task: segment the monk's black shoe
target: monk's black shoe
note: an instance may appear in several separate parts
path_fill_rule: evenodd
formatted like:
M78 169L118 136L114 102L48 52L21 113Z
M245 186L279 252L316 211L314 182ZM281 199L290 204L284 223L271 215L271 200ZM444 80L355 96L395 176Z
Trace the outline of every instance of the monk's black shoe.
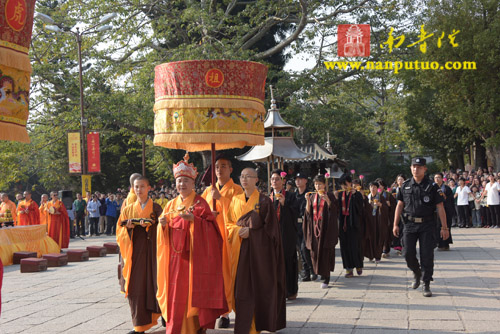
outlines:
M430 289L430 282L424 282L423 291L423 296L426 297L431 297L432 295L432 293Z
M414 279L415 279L413 283L412 284L412 289L416 289L420 286L421 274L421 270L419 269L418 271L414 273Z
M134 330L131 331L126 334L144 334L145 332L144 331L140 332L138 332Z
M162 316L161 318L162 326L165 327L166 327L166 322L164 318Z
M218 323L218 328L229 328L230 324L230 320L229 317L220 316Z

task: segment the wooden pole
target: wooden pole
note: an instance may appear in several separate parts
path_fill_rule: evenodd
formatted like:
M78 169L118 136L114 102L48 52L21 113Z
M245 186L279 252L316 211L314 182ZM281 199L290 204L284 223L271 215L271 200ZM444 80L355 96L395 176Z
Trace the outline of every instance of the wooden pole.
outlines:
M145 136L143 136L142 141L142 175L144 176L146 175L145 160Z
M212 187L216 187L216 179L215 166L216 152L215 147L215 143L212 143L211 146L211 179ZM216 211L216 200L217 199L213 198L212 206L212 210L215 211Z
M270 166L271 168L271 161L270 163L271 157L267 157L267 176L268 194L270 194L270 179L271 175L270 174L271 170Z

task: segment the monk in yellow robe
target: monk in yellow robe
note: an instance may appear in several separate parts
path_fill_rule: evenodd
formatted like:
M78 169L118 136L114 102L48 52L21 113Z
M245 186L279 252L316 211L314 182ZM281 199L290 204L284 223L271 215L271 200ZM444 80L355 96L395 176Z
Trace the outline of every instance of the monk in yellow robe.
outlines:
M2 193L1 195L0 193L2 203L0 205L0 217L7 217L8 213L10 213L12 220L14 223L14 225L17 225L17 213L16 204L12 201L11 201L6 193Z
M224 292L224 283L222 271L222 240L215 217L206 201L194 191L197 172L193 164L188 163L187 153L184 160L174 165L173 171L179 196L168 202L160 219L161 224L158 228L158 290L157 297L163 316L166 321L166 334L190 334L205 333L206 328L214 328L216 319L227 312L227 304Z
M215 173L217 177L217 182L215 187L211 186L205 189L202 196L207 202L215 213L218 225L223 241L222 260L225 292L229 310L233 309L233 303L232 298L233 294L231 288L232 286L231 277L229 255L227 247L227 233L224 222L233 196L243 193L243 189L232 180L231 175L233 170L231 161L225 158L219 158L215 164ZM229 328L230 323L228 313L219 320L218 328ZM213 200L216 199L216 209L213 208Z
M30 191L24 191L24 200L20 201L17 208L18 218L18 226L27 225L40 225L40 213L39 208L36 202L32 200Z
M134 328L129 334L142 333L156 325L161 313L156 297L157 287L157 266L156 245L158 218L162 212L161 207L148 198L148 194L151 187L147 178L141 176L134 179L134 192L138 197L137 201L123 208L116 226L116 239L120 247L122 272L120 279L122 291L128 299Z
M50 223L50 219L48 209L48 195L44 193L41 197L41 200L39 208L40 218L40 224L43 225L47 225L47 232Z
M130 190L126 198L123 202L122 207L123 208L136 202L137 200L137 195L135 194L134 187L134 181L138 178L142 177L142 175L138 173L133 173L130 177Z
M49 223L48 235L58 244L60 248L67 248L69 244L70 234L69 221L69 217L66 209L62 201L58 197L57 192L53 191L51 194L52 200L48 202L47 207L48 207L49 215L50 222Z
M286 327L285 269L283 251L279 225L273 204L270 198L259 193L256 186L258 179L256 170L252 168L246 168L241 173L240 179L244 192L233 197L228 213L226 224L228 235L228 244L230 256L234 299L233 309L236 314L234 333L239 334L257 333L263 330L274 332Z

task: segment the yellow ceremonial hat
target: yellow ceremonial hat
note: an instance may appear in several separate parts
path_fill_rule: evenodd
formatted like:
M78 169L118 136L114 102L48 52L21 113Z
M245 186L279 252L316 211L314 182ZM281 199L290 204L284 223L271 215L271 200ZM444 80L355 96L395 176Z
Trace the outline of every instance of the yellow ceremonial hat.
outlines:
M179 161L178 163L173 165L174 178L178 179L176 178L183 176L191 178L195 180L198 173L197 174L197 169L192 163L188 163L189 157L189 153L188 155L187 151L184 157L184 160Z

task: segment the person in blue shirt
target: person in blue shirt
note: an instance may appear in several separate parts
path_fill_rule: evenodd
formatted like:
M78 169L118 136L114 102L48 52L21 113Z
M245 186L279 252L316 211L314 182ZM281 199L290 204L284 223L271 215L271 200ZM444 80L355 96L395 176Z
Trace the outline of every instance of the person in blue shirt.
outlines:
M111 194L107 197L105 201L106 205L106 235L110 236L111 234L115 235L116 231L115 232L116 226L116 221L118 209L118 203L116 202L114 194Z

